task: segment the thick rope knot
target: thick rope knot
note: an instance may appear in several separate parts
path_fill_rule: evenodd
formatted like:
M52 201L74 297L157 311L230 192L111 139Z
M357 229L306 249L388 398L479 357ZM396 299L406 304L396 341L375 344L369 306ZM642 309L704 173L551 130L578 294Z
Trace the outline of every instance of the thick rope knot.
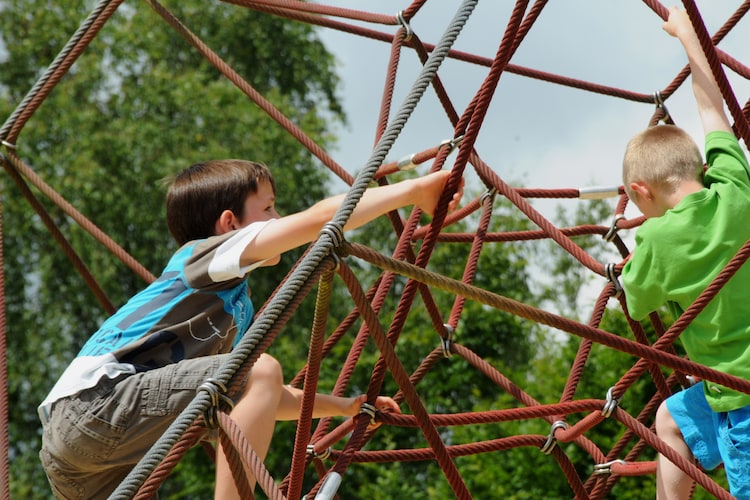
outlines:
M226 393L228 388L220 380L213 378L209 378L195 390L197 393L204 392L208 393L211 399L211 404L206 410L204 414L204 419L208 428L215 429L219 427L219 424L217 415L219 410L230 411L234 408L234 402Z

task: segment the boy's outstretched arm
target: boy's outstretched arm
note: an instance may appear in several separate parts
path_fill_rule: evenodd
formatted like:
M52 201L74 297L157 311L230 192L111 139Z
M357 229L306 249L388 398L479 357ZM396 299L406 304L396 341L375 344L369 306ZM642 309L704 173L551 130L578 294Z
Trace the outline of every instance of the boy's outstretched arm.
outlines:
M303 211L271 221L246 248L242 255L241 264L246 265L275 257L289 250L314 241L325 223L331 220L345 198L343 194L328 198ZM347 221L344 230L355 229L380 216L389 212L408 205L415 205L431 215L434 211L450 175L450 171L440 171L421 177L407 180L390 185L371 188L366 190ZM449 204L449 212L457 207L463 192L463 179Z
M710 67L687 13L683 10L673 5L670 9L668 19L663 25L664 30L671 35L679 39L685 50L690 66L692 78L692 86L703 127L706 134L712 131L721 130L732 132L731 125L724 111L724 102L719 88L714 78Z

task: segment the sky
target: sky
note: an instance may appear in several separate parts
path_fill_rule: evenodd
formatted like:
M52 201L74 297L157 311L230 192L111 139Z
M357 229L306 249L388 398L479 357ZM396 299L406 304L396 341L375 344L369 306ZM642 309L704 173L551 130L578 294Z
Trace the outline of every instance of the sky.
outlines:
M647 126L656 106L607 96L506 73L501 78L474 148L499 176L511 185L546 189L620 186L622 154L630 137ZM680 43L662 30L662 20L644 2L613 0L569 0L549 2L511 60L511 64L649 95L666 87L688 62ZM341 97L349 120L347 126L335 131L341 142L329 153L352 174L366 164L372 151L389 55L390 44L328 29L321 30L321 38L337 59L337 70L342 79ZM420 101L386 159L392 162L452 138L453 130L431 87ZM515 2L497 0L479 2L453 48L491 58L497 51ZM460 116L486 76L487 68L447 59L438 73ZM412 18L411 27L424 43L437 43L461 5L461 1L431 0ZM688 80L665 104L676 124L688 130L702 147L703 134ZM332 0L320 3L392 16L409 5L408 0ZM702 0L697 4L709 32L713 34L739 6L739 1ZM747 42L750 20L744 18L718 47L745 64L750 64L750 46ZM398 109L420 70L419 60L409 49L402 53L393 108ZM553 218L560 206L570 209L586 200L531 200L544 217ZM741 105L750 98L750 84L727 69L728 76ZM361 24L373 30L394 34L399 27ZM469 185L479 186L471 170L466 169ZM630 217L640 215L633 206L625 213ZM632 242L632 230L621 236ZM429 163L419 167L419 173L426 173ZM444 168L452 167L453 154Z
M475 146L480 155L501 177L512 184L543 188L576 188L596 185L614 186L620 183L620 163L627 139L647 125L655 106L596 94L506 73L502 76ZM662 20L642 2L568 0L549 3L513 58L512 64L650 95L668 85L687 62L679 42L661 29ZM389 44L331 30L322 30L322 39L337 58L344 106L349 119L348 126L337 131L340 141L332 156L351 172L364 165L371 154L390 49ZM452 137L453 130L432 90L428 89L387 158L391 161L428 148ZM454 45L456 49L493 58L515 2L505 1L480 2ZM460 115L485 78L487 69L448 59L438 72ZM423 41L436 43L462 3L458 1L429 0L412 21L412 28ZM665 103L676 123L699 138L703 135L687 83ZM698 4L710 32L714 33L741 2L707 0ZM381 14L394 14L410 4L406 0L361 0L356 3L336 0L323 3ZM398 108L420 70L418 59L408 50L402 54L394 109ZM750 46L739 35L750 30L750 20L746 19L718 46L742 62L750 61ZM741 103L750 96L750 85L738 78L732 84ZM395 33L397 26L365 25L389 33Z

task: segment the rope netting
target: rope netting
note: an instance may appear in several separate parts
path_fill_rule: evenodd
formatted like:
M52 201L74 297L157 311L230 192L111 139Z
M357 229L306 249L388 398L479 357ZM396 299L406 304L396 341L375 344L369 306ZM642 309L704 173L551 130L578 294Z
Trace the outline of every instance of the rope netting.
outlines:
M556 459L576 498L604 498L622 476L654 474L656 462L640 459L648 448L667 456L716 498L732 498L713 479L659 440L650 425L659 403L690 375L749 393L750 383L694 363L674 352L675 339L749 256L749 241L691 307L668 328L655 312L649 319L659 338L651 344L641 324L629 318L618 276L631 249L618 231L637 227L644 219L626 216L627 199L622 190L515 188L485 161L475 145L501 78L506 73L606 96L657 106L647 125L672 120L664 104L689 77L687 66L658 92L645 94L514 65L510 61L547 5L547 1L516 1L505 24L494 57L485 57L453 48L477 4L477 0L456 1L455 12L436 43L424 42L412 26L427 1L404 2L403 10L391 15L289 0L227 0L237 6L391 45L372 153L355 178L236 72L158 0L146 1L160 16L243 93L350 187L342 206L269 299L227 363L213 379L207 380L193 401L117 489L111 498L151 498L184 454L197 443L206 424L217 426L243 497L252 498L242 463L248 463L269 498L332 498L343 475L351 463L429 460L437 463L457 498L473 497L455 462L456 457L535 446ZM260 354L266 351L305 297L317 286L316 310L307 363L291 383L304 388L305 394L289 472L284 478L272 478L221 404L225 393L233 394ZM460 327L466 299L581 338L565 388L555 404L543 404L453 336ZM472 285L481 253L486 244L544 239L553 241L593 275L606 278L586 324ZM147 282L155 278L115 242L50 187L19 156L15 145L24 126L122 2L101 0L0 130L3 166L108 312L115 308L30 188L34 186ZM449 168L452 174L430 225L420 226L420 211L416 207L405 220L395 213L388 215L399 240L390 257L344 238L341 230L363 193L372 182L386 183L388 175L424 164L432 171ZM321 365L336 344L361 323L333 392L343 394L369 339L378 347L379 359L372 368L367 394L370 402L381 392L387 375L399 386L394 398L404 407L404 414L376 414L365 404L360 415L333 427L331 419L323 419L313 428L311 407ZM518 401L518 407L442 415L429 412L416 386L445 357L459 357ZM716 46L750 9L750 0L743 2L711 38L694 2L684 1L735 125L735 133L747 144L750 140L749 105L740 106L725 73L726 68L747 81L750 68ZM398 162L386 161L389 152L428 89L436 93L454 136ZM559 228L535 208L530 200L602 197L618 197L611 224ZM597 344L629 354L638 358L602 398L575 399L593 345ZM465 444L447 444L441 436L440 427L488 424L541 418L551 426L548 434L521 435ZM397 342L418 297L433 323L438 347L425 355L418 367L405 367L395 350ZM464 109L457 109L438 72L448 59L486 68L485 78ZM426 270L437 243L461 243L471 246L461 280ZM362 450L372 436L390 426L412 427L423 435L428 445L422 449ZM494 204L498 197L508 201L538 228L526 231L490 232ZM355 307L326 337L328 309L334 277L343 281ZM633 416L618 404L630 387L646 374L657 389L649 403ZM395 85L403 51L413 51L422 63L401 105L394 105ZM446 207L462 176L476 175L487 191L448 215ZM600 262L571 239L583 235L603 236L621 258L615 262ZM608 418L626 429L612 449L604 450L586 434ZM625 313L633 338L599 328L608 305L614 304ZM590 457L594 472L583 478L559 443L570 443ZM383 271L372 286L365 290L347 260L356 259ZM407 279L387 328L379 316L399 276ZM456 296L451 311L441 311L432 293L437 289ZM312 466L321 480L309 491L303 492L302 477ZM668 9L657 1L642 1L655 16L665 20ZM451 224L477 219L474 232L449 232ZM385 424L376 430L367 427L372 417Z

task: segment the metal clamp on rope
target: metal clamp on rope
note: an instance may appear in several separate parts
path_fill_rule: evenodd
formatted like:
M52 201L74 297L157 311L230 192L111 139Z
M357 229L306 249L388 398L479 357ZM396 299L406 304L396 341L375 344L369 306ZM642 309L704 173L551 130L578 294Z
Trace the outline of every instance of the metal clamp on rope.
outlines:
M458 146L459 148L465 135L461 135L449 140L445 140L440 143L440 147L447 145L449 146L449 154L453 152Z
M231 411L234 407L234 402L226 393L228 388L220 380L213 378L209 378L195 390L199 393L204 392L208 393L211 399L211 404L204 414L204 419L206 423L207 427L214 429L219 427L217 413L223 403L224 409Z
M360 410L360 414L364 414L369 415L370 419L370 425L376 425L377 423L375 418L377 411L376 406L366 402L361 404Z
M323 452L319 453L316 452L313 444L309 444L306 449L307 455L317 459L324 460L329 457L331 453L331 447L326 448Z
M344 240L344 235L342 227L338 225L331 221L328 221L323 227L320 231L320 235L328 235L334 243L334 247L340 247Z
M618 231L617 224L619 220L625 219L625 214L616 214L607 233L603 237L604 240L608 242L612 242Z
M497 193L497 189L493 186L482 194L480 197L479 201L480 205L483 205L488 199L492 200L495 196Z
M317 500L329 500L335 497L342 481L342 477L339 473L331 471L327 474L315 498Z
M412 154L407 156L398 161L397 168L401 171L405 171L414 169L418 165L413 161L416 156L416 152Z
M664 102L661 92L658 90L653 93L654 102L656 106L657 110L659 109L663 110L664 116L662 119L663 122L667 123L672 120L669 112Z
M7 148L12 150L17 151L17 145L10 143L4 140L3 139L0 143L1 144Z
M396 18L399 23L405 30L404 40L409 41L413 35L413 31L409 23L405 18L402 10L397 13Z
M615 269L616 265L615 263L607 263L605 266L605 270L606 276L610 282L614 285L615 289L615 297L619 297L623 291L622 285L620 283Z
M451 347L452 345L452 340L454 329L450 324L444 324L445 329L447 334L445 338L441 337L441 345L444 358L450 358L452 355Z
M552 450L555 446L557 442L555 435L555 431L558 429L567 429L568 425L563 421L556 421L552 424L550 432L544 445L539 449L545 454L550 454Z
M609 418L617 407L619 402L614 396L614 387L610 387L607 392L605 404L601 411L602 415L606 418Z
M592 200L612 198L619 195L619 187L593 186L579 188L579 199L586 200Z
M626 461L619 459L613 460L605 463L599 464L595 464L593 474L596 475L610 475L612 471L611 470L611 465L617 464L626 465Z

